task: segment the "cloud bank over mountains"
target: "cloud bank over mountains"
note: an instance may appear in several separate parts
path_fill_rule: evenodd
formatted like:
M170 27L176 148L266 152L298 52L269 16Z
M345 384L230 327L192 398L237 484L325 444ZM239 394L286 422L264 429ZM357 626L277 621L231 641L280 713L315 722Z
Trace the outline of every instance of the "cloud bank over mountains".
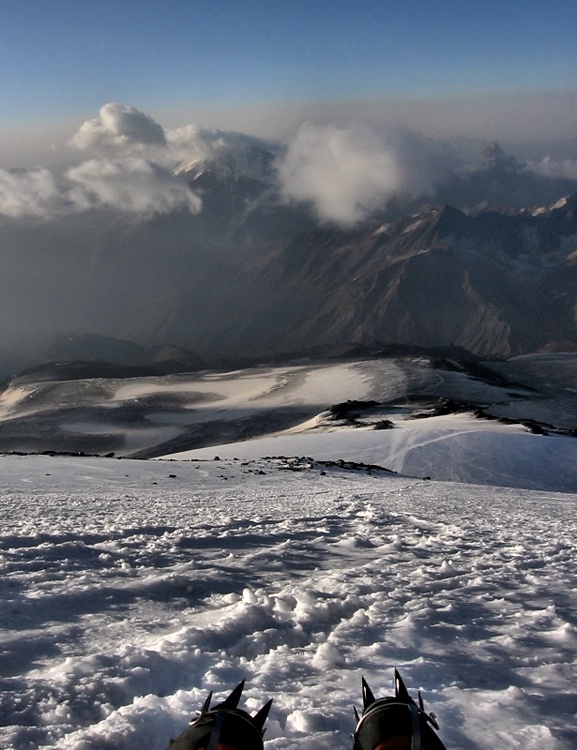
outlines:
M348 227L361 222L396 196L407 198L426 198L448 179L456 155L450 149L440 150L437 143L400 127L377 128L356 124L321 123L305 120L287 143L272 144L241 133L212 130L194 125L165 129L148 115L131 106L109 102L101 108L97 116L83 123L68 141L67 158L75 163L63 169L0 169L0 215L12 219L32 218L44 220L60 216L104 209L131 214L159 215L180 209L195 214L202 210L202 196L181 176L197 165L210 162L225 162L232 178L242 176L264 180L265 176L251 160L251 149L268 149L274 158L273 168L266 177L271 182L278 201L308 204L317 220ZM577 179L577 162L570 159L554 160L547 158L528 163L523 168L543 177Z
M54 216L105 208L126 212L159 214L181 209L195 213L201 210L201 198L176 174L204 161L232 158L238 172L249 174L252 167L246 152L257 144L266 144L251 136L207 129L192 125L165 130L149 116L132 107L110 102L102 107L97 117L84 122L68 142L70 151L90 158L58 175L44 168L33 170L0 170L0 214L12 218L32 217L46 219ZM381 133L369 127L309 123L302 124L287 146L277 145L276 169L273 173L279 195L286 200L310 204L319 220L349 225L359 222L397 193L428 194L438 175L432 169L422 144L408 143L409 135L398 130Z
M378 128L351 122L305 120L285 142L194 125L166 129L145 113L123 104L108 104L68 136L61 161L37 167L0 169L0 257L4 271L0 280L1 349L37 354L47 349L56 336L85 333L116 337L150 345L177 344L212 358L238 351L237 341L249 342L255 351L274 351L298 329L303 340L312 340L318 331L305 328L319 299L339 299L340 290L361 276L349 272L365 236L368 290L350 295L352 299L368 298L363 309L373 311L393 282L389 270L374 281L373 248L380 231L419 214L426 218L400 229L400 245L411 243L420 232L437 232L433 210L450 226L439 236L443 248L455 227L441 209L446 204L461 210L488 204L516 208L549 205L577 191L573 161L549 158L524 163L494 144L438 141L400 127ZM420 267L407 270L406 299L399 301L399 311L421 294L429 275ZM438 314L421 316L432 327L447 328L443 295ZM440 275L448 283L459 275L454 257ZM348 338L355 341L367 328L361 320ZM344 330L340 313L335 312L339 332ZM312 327L328 331L327 320ZM404 341L414 334L404 332L396 337ZM289 294L291 273L296 279ZM338 290L330 285L338 277Z
M15 219L30 217L44 219L106 208L129 213L160 214L183 209L196 214L201 208L201 200L185 182L175 176L169 168L176 158L168 146L164 129L150 117L132 107L111 103L102 107L98 117L85 122L68 142L70 149L91 157L59 174L44 168L30 170L18 169L0 169L0 214Z
M76 208L87 210L104 206L131 213L168 213L174 210L185 209L196 214L201 208L201 200L188 186L158 164L139 157L126 157L120 159L90 160L68 171L67 176L76 186L67 194Z
M433 166L433 161L416 139L409 143L410 135L398 129L381 133L371 128L358 126L320 125L309 121L302 124L277 167L282 194L290 200L311 202L320 220L334 222L347 226L361 221L396 195L424 196L430 193L435 184L441 177L441 170Z
M98 117L84 123L69 141L70 148L93 157L58 174L44 168L33 170L0 170L0 214L15 219L30 217L44 219L106 208L128 213L161 214L184 209L196 214L201 208L201 198L191 191L188 185L173 174L169 168L170 160L165 133L162 127L148 116L132 107L111 103L102 107Z
M0 214L13 219L32 217L46 220L60 216L105 208L110 208L121 212L143 214L160 214L182 209L197 213L201 208L201 199L189 189L187 185L156 163L137 157L126 157L115 159L92 159L69 169L59 181L48 169L25 171L0 170Z
M528 168L535 173L546 177L568 179L573 180L577 180L577 160L569 159L556 160L546 157L539 161L528 163Z

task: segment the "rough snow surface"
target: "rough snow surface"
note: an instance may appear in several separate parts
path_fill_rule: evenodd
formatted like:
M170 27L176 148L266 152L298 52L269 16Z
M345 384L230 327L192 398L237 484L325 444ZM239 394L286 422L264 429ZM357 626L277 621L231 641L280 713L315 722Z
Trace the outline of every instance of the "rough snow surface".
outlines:
M270 696L274 700L264 745L271 750L351 748L352 705L360 703L360 679L363 674L379 696L391 692L393 667L398 666L410 690L422 688L427 708L437 713L446 747L471 749L570 750L575 747L577 624L577 495L426 481L359 469L355 471L305 460L176 462L0 456L0 747L15 750L44 747L83 750L162 750L180 732L211 689L219 699L246 677L244 706L254 711Z

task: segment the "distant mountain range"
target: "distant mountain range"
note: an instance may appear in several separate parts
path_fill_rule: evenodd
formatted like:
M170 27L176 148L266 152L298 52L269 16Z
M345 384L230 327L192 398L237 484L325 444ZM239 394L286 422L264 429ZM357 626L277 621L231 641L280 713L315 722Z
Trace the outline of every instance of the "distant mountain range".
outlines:
M540 350L577 350L577 195L548 208L513 213L487 209L466 213L446 205L390 222L346 232L333 229L318 230L298 237L267 256L249 274L265 292L254 299L241 324L222 332L231 348L238 341L240 352L253 349L252 342L265 343L271 352L281 344L286 351L337 344L341 342L377 345L394 342L429 347L454 345L479 355L503 357Z
M356 345L375 348L393 343L425 347L458 346L480 356L503 357L541 350L577 350L577 184L569 180L551 179L526 170L525 166L493 143L474 161L454 171L427 206L409 199L391 201L380 213L350 230L315 223L302 206L274 205L270 176L273 160L258 152L259 169L249 174L229 167L224 174L206 164L184 173L193 185L202 185L209 207L219 214L217 201L240 199L236 211L222 211L221 220L230 222L230 240L238 249L218 272L224 301L213 309L210 325L196 331L187 344L205 356L275 355ZM186 295L171 312L165 335L183 341L191 314ZM573 197L559 197L573 190Z
M4 270L6 321L13 320L36 344L27 362L98 360L120 365L180 370L300 354L379 350L386 346L457 347L479 356L499 358L538 351L577 351L577 181L542 176L492 143L476 158L448 169L436 192L425 199L399 194L350 229L317 220L310 205L284 200L275 176L278 150L261 141L240 138L223 147L216 158L175 165L175 172L202 197L203 210L195 216L184 211L144 218L113 215L105 222L99 215L61 218L49 224L3 229L6 247L18 248L18 267ZM27 268L26 288L42 290L23 308L19 288L21 268Z
M514 210L527 209L538 206L546 206L556 202L559 198L575 193L577 189L576 182L572 179L545 176L528 168L527 164L504 152L497 143L493 143L482 150L478 157L458 167L448 175L445 184L437 190L436 201L442 200L451 205L468 211L477 206Z

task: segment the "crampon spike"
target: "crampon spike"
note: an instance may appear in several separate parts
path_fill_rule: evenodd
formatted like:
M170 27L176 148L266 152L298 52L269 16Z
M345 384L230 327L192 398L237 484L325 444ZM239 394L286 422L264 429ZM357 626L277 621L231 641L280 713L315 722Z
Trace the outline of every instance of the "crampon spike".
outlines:
M409 703L413 703L414 701L410 696L398 671L396 668L394 673L395 691L395 697L399 700Z
M268 716L273 700L271 699L266 703L262 707L253 718L253 722L259 731L262 733L263 731L264 724Z
M210 707L210 705L213 693L210 691L200 711L197 711L197 715L203 716L205 714L209 711Z
M236 709L240 700L244 687L245 682L243 679L222 703L218 705L218 708L228 710L232 709Z
M363 706L363 710L364 710L373 703L375 702L375 698L366 680L362 676L362 688Z

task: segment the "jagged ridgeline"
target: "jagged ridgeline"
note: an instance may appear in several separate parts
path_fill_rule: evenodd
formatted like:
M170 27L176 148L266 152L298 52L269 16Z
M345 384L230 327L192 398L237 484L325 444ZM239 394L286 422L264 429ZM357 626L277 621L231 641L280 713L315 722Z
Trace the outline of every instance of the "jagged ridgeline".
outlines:
M482 357L506 357L539 351L573 351L577 349L577 181L543 176L493 143L469 160L447 168L425 195L405 190L385 197L353 221L339 221L322 216L313 200L297 200L285 190L282 147L238 134L222 133L211 156L177 163L172 170L203 203L200 212L181 210L142 215L96 211L33 222L6 220L0 224L5 264L3 367L5 375L14 373L14 350L24 350L23 365L55 360L105 360L120 365L142 365L181 370L314 352L321 356L380 349L387 346L456 347ZM21 268L27 268L27 295L21 295ZM114 349L112 339L123 343Z

